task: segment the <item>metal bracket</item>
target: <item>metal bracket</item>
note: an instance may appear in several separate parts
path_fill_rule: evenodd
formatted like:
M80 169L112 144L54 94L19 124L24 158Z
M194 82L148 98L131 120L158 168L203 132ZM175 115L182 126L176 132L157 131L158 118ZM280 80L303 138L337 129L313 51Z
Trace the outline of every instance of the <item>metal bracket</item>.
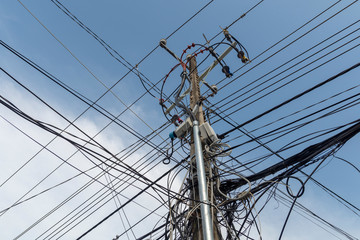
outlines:
M206 85L210 90L214 91L213 89L204 79L208 74L218 63L218 62L216 59L205 71L205 72L200 75L202 76L199 76L199 81L202 81L204 85ZM228 47L218 58L220 62L234 47L235 47L237 43L235 42L233 42L230 47ZM189 94L191 90L191 85L189 88L182 93L179 97L179 101L181 101L185 96ZM165 111L165 114L169 114L172 109L177 105L173 104Z

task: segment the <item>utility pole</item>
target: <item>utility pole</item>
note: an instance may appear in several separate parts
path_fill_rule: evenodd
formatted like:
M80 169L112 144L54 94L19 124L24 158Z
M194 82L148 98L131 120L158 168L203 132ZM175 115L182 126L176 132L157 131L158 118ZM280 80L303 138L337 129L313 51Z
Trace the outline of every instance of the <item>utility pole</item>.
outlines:
M190 196L193 201L191 201L189 212L190 216L187 226L189 228L192 239L197 240L222 240L219 225L217 219L217 211L212 204L216 204L214 194L213 184L208 184L213 180L209 178L214 175L211 166L209 156L203 155L204 143L201 142L199 127L205 123L200 91L200 81L215 94L217 93L217 88L210 85L204 80L208 74L229 52L235 48L237 43L233 42L202 74L200 77L198 76L197 65L195 55L188 55L187 58L189 65L185 68L189 70L191 86L182 93L178 99L180 101L190 93L190 107L194 114L193 124L191 138L190 154L191 158L191 168L189 180L191 188ZM167 47L165 39L161 39L159 45L177 60L183 63L180 58ZM176 107L176 102L166 109L165 114L169 114L172 109ZM177 134L171 134L173 138ZM197 107L196 111L193 110Z
M219 236L218 226L217 225L216 210L209 204L204 203L204 199L209 203L214 202L209 199L209 190L210 190L207 177L210 176L211 167L207 158L203 156L202 150L204 147L200 139L199 127L205 122L200 96L199 75L198 77L197 65L195 56L187 55L189 64L190 78L192 88L190 94L190 106L193 111L195 106L199 104L198 109L195 115L195 120L193 123L193 133L191 136L191 147L190 151L191 161L191 179L193 188L191 195L195 200L192 204L192 208L197 208L190 219L190 223L193 239L200 240L217 240L221 239ZM200 208L198 205L200 200Z

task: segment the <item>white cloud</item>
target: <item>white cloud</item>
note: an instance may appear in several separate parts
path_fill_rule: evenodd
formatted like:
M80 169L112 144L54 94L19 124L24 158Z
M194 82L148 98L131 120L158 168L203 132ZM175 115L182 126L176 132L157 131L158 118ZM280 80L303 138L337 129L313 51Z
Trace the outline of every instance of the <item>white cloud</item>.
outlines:
M6 227L7 231L0 231L0 239L7 239L13 238L24 230L89 180L85 175L74 179L65 184L17 206L11 209L0 218L0 230ZM0 189L0 211L10 206L20 197L51 171L63 162L48 151L44 150L5 184ZM42 148L25 136L1 118L0 123L0 134L1 169L7 169L0 177L1 183L32 156ZM0 94L12 101L23 111L40 120L61 127L66 126L66 122L34 99L16 89L14 85L2 78ZM103 186L97 183L87 189L34 228L23 236L27 239L33 239L68 213L73 214L79 209L73 209L88 198ZM1 105L0 113L11 122L42 144L46 144L53 136L41 129L25 121ZM112 200L102 208L72 231L65 237L72 239L78 236L116 208ZM24 199L45 189L61 182L79 173L65 164L43 183L25 197ZM111 131L105 131L95 139L115 153L119 151L130 143ZM106 236L108 238L115 237L121 224L119 216L113 216L109 221L91 234L91 239L98 234L102 239ZM48 148L66 160L76 149L73 146L58 138ZM100 125L88 118L82 118L75 123L92 137L101 129ZM133 204L125 209L131 223L135 223L149 212ZM78 153L69 162L83 170L87 169L93 166L88 160ZM168 166L163 166L153 169L149 166L142 171L151 170L147 176L155 180L159 174L167 170ZM160 204L151 197L145 194L137 200L150 208ZM130 164L142 157L144 149L133 154L125 162ZM138 188L130 187L121 193L129 197L140 191ZM137 228L137 235L151 230L152 226ZM81 136L77 130L69 127L69 131ZM101 171L97 169L88 173L93 176ZM123 204L127 199L120 197ZM102 183L106 183L105 179L101 178ZM120 172L111 171L114 175ZM70 110L59 109L64 112ZM68 111L67 116L72 115Z

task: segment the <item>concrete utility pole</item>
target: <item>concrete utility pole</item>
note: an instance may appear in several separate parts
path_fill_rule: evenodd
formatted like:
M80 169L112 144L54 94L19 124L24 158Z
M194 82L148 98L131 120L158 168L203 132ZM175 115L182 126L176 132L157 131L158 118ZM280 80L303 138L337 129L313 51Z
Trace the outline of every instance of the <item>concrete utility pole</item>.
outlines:
M196 207L197 209L189 220L192 231L192 237L196 240L220 240L218 228L216 222L216 209L214 209L208 204L200 203L200 207L198 207L199 201L204 202L204 200L210 203L209 196L209 189L207 183L207 178L210 174L211 168L210 164L207 158L203 156L202 150L204 146L201 143L199 129L199 127L205 122L202 105L200 103L198 111L195 116L195 120L193 124L193 133L191 136L191 143L190 156L192 156L191 163L192 169L191 174L193 189L191 195L196 201L192 202L192 207ZM200 101L200 93L199 78L197 70L197 65L195 57L189 55L187 56L189 63L190 79L192 87L190 94L190 106L192 111Z

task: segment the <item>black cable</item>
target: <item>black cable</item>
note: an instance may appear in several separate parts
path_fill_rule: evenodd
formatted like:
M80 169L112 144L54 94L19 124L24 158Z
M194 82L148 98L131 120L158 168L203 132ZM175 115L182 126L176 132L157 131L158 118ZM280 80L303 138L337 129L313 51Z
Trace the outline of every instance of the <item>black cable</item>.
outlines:
M107 93L120 81L124 78L127 74L118 81L103 94L94 102L93 102L89 100L84 100L84 97L66 86L62 84L59 80L52 76L44 70L40 68L29 60L25 58L22 58L25 56L17 55L20 53L16 53L16 55L20 57L29 64L34 67L43 74L51 80L53 81L62 87L74 96L89 106L82 114L75 119L77 119L85 113L88 109L92 108L113 122L139 139L141 139L146 142L146 138L143 137L132 128L127 124L122 121L106 110L98 105L97 102ZM143 97L145 95L142 95L142 96L120 113L118 116L120 116L127 110L136 103L139 99ZM0 44L4 46L13 52L15 50L7 47L10 47L8 46L0 40ZM107 114L103 113L104 110ZM139 136L135 135L139 134ZM100 109L96 108L99 107ZM131 129L131 131L128 130Z
M44 101L35 94L29 89L22 84L8 73L3 69L1 67L0 70L4 72L6 74L13 80L28 91L33 95L47 106L52 110L54 111L60 116L67 121L81 132L86 136L93 140L96 144L96 141L89 136L84 132L74 125L74 123L70 121L65 117L59 113L59 112L54 109ZM112 155L113 155L98 143L97 144L104 150L108 153Z
M130 225L130 222L128 217L124 209L122 209L122 210L118 212L119 217L123 227L125 231L126 228L125 223L121 214L121 213L122 212L128 225ZM123 203L120 200L119 196L113 191L112 192L112 197L114 200L114 201L116 208ZM111 177L106 174L104 174L107 184L113 189L115 189L114 184L114 180L111 180ZM136 237L134 232L131 228L131 232L134 237L135 239ZM128 233L126 233L128 240L130 240ZM106 169L106 165L102 168ZM70 231L69 229L67 232ZM64 234L60 235L63 236Z
M2 104L6 104L6 103L2 101ZM42 123L38 122L37 122L38 125ZM9 107L10 107L10 105L6 106ZM45 126L42 127L47 128ZM88 148L87 151L89 151ZM27 118L29 118L28 116ZM69 141L69 140L68 139L68 141ZM89 155L89 152L88 153ZM93 156L94 158L94 155Z
M70 124L73 126L82 133L97 144L99 147L107 153L109 154L116 159L117 159L116 156L109 151L99 143L92 138L87 134L79 128L72 122L56 110L53 108L28 88L26 87L12 76L2 68L0 68L0 70L4 72L7 75L13 80L29 92L35 97L39 100L56 113ZM140 175L142 174L137 173L137 171L126 164L124 163L121 164L124 166L126 166L125 169L127 168L127 169L132 171ZM55 134L63 138L61 135ZM150 146L152 145L150 144L149 144Z
M229 29L231 27L240 20L242 19L248 14L261 4L265 0L261 0L258 2L253 6L245 12L240 15L240 17L239 17L226 27L225 28L225 29ZM210 42L223 33L223 31L221 31L218 33L207 42Z
M254 205L252 206L255 206L255 204L265 192L269 190L279 179L280 181L279 177L280 175L277 177L275 177L269 181L265 182L266 183L261 185L263 185L261 188L257 187L257 188L261 189L264 187L266 188L263 192L257 200L256 198ZM332 154L340 148L342 146L336 146L337 150L332 150L326 153L324 156L320 157L323 161L330 155ZM289 170L282 174L281 173L281 178L283 178L287 176L287 174L292 173L293 173L294 169L296 169L296 167L293 167L293 168ZM244 221L241 227L238 232L238 235L241 231L242 227L243 227L245 222ZM253 189L252 192L257 191L256 189ZM346 233L344 232L342 233L346 235Z
M343 230L338 227L335 226L323 218L319 216L312 211L301 204L297 202L295 203L295 207L297 207L307 215L310 217L311 217L320 222L326 226L339 233L340 234L341 234L348 238L350 235ZM286 206L290 208L292 201L285 199L285 197L278 195L280 202L281 202ZM334 236L338 238L338 237L324 228L309 219L302 214L298 212L299 214L312 222L321 228ZM286 195L278 189L283 195L289 197ZM356 239L354 238L349 238L352 239ZM287 206L286 204L287 202L288 204Z
M291 176L293 175L286 177L286 190L290 197L291 196L293 199L301 197L304 194L305 190L305 183L299 178L295 176ZM294 195L290 189L290 186L289 181L291 178L296 180L300 182L301 186L297 194L298 195ZM308 176L309 179L312 176Z
M313 178L311 178L312 181L322 189L335 199L341 203L346 207L352 211L352 212L358 216L360 216L359 213L356 212L353 209L357 210L359 212L360 212L360 208L355 206L355 205L351 203L347 200L342 197L338 194L336 193L332 190L325 186L315 179ZM303 171L299 171L306 176L309 176L303 172ZM352 210L349 206L350 206L353 208ZM336 198L333 196L334 194L336 197ZM346 204L350 205L348 206ZM336 157L335 155L334 157Z
M360 209L356 207L340 196L333 191L329 189L314 179L313 178L309 178L313 181L320 187L329 194L330 194L331 197L333 197L341 203L346 207L350 209L352 211L357 215L359 214L357 213L350 208L346 205L342 202L344 202L348 204L352 207L359 211L360 211ZM300 172L304 174L308 177L308 175L304 173L304 172L300 170ZM291 195L292 194L288 191L289 195ZM336 198L332 195L334 195L338 198ZM261 210L257 213L259 214ZM287 189L288 190L288 186Z
M313 122L333 114L337 113L355 105L360 103L359 102L360 98L358 98L354 100L353 101L352 99L360 95L360 93L357 93L342 100L325 107L295 120L263 134L252 140L259 140L263 138L268 137L279 134L282 132L291 132ZM337 108L314 119L286 129L285 128L312 116L322 112L336 106L350 100L352 101L341 106ZM274 141L274 140L279 138L279 136L274 139L267 142L268 143ZM249 141L242 144L237 145L241 146L245 144L251 142ZM247 153L253 150L253 149L242 154L242 155ZM282 136L286 135L286 133L284 133ZM229 123L230 124L231 123L227 121L227 123Z
M145 169L147 166L144 166ZM161 162L156 163L159 164ZM146 156L145 154L144 158ZM140 158L139 162L141 160ZM151 169L151 167L148 168ZM106 197L105 195L104 199ZM110 198L109 201L111 200ZM146 174L145 172L144 174ZM141 170L140 169L140 171L141 171ZM148 171L149 171L149 170L148 169ZM110 194L110 193L109 192L109 194Z
M286 147L284 147L277 151L277 153L287 150L303 143L305 143L311 140L338 130L351 124L356 123L358 121L354 121L338 127L333 128L325 133L318 136L314 137L311 139L305 139L306 136L301 136L298 140L304 140L300 143L284 148ZM287 130L288 131L279 136L266 142L265 144L267 144L294 131L296 129L303 127L308 124L313 122L316 120L320 119L329 115L329 113L327 113L323 115L314 120L311 120L307 122L298 125ZM294 121L264 134L257 137L257 139L260 139L267 135L270 135L270 133L277 131L282 128L291 124L298 121L299 119ZM243 153L235 157L237 158L255 149L259 148L259 146L257 146ZM236 148L252 141L254 140L250 140L242 144L239 144L231 148L232 149ZM309 116L310 116L325 109L330 108L328 107L325 108L308 115ZM335 112L344 107L339 107L338 109L334 110ZM288 145L293 144L296 140L292 142L287 144ZM315 133L312 133L308 135L312 135ZM306 118L307 116L303 117ZM266 156L267 157L271 155ZM360 94L355 94L358 95Z
M290 166L298 163L303 164L308 162L317 155L336 144L342 143L343 144L358 133L360 130L360 124L358 121L357 123L335 135L319 143L310 146L302 150L301 152L286 158L286 160L273 165L255 174L246 177L250 182L258 180L282 170ZM240 177L236 182L232 181L224 182L223 181L221 189L227 189L222 192L227 192L246 184L246 181ZM255 190L253 188L252 192Z
M155 85L143 74L135 67L133 66L122 56L107 43L82 22L72 13L63 4L56 0L51 0L57 7L69 17L82 28L88 33L97 41L101 44L110 55L119 62L130 71L137 75L140 80L140 81L144 88L149 94L155 98L156 98L147 88L144 84L144 80L143 79L140 75L141 75L148 81L148 85L155 90L159 91L156 86L156 83ZM118 55L121 59L117 58Z
M294 116L299 113L319 105L328 101L343 94L360 87L360 83L359 85L354 86L343 91L337 93L324 99L307 106L301 109L287 115L279 118L271 122L251 130L251 134L252 133L259 130L279 122L280 121L284 120L287 118ZM234 138L230 140L228 140L229 142L241 137L242 135L239 136ZM227 117L231 120L236 124L239 124L237 123L229 117Z
M64 234L72 229L77 225L82 222L85 218L89 217L90 215L96 211L101 207L105 205L105 204L111 200L111 197L110 199L106 201L106 202L96 209L89 214L82 220L74 226L72 227L64 233ZM99 203L104 199L112 193L110 193L106 195L99 201L97 202ZM69 220L67 220L66 223L68 225L73 222L73 221L69 223ZM86 212L90 210L90 209L80 215L79 217L84 215ZM127 187L123 189L120 191L124 191ZM87 207L88 206L84 207L81 211ZM60 227L64 225L65 223L60 226ZM158 164L160 163L162 162L158 162ZM63 217L62 221L64 219ZM65 228L64 226L63 230Z
M169 151L168 149L166 153L168 155L162 160L163 164L168 165L170 163L172 155L173 155L174 150L174 146L173 141L175 140L171 139L171 148L170 146L171 151L169 154L168 150Z
M281 240L282 236L289 218L295 204L298 198L303 194L305 185L312 176L320 166L326 159L327 158L323 158L323 160L319 162L319 163L313 170L302 184L301 189L300 187L299 191L296 196L295 196L293 201L286 218L281 231L279 238L279 240Z
M345 74L355 69L360 66L360 62L348 68L339 73L312 87L283 102L268 110L243 123L232 129L227 131L219 136L221 137L219 138L223 138L230 133L244 126L249 123L254 121L271 112L295 100L312 91L328 83Z
M110 198L107 202L111 200ZM161 162L156 163L159 164ZM87 217L90 216L89 214ZM69 228L68 232L70 230ZM99 209L98 207L97 209ZM145 165L145 167L146 167L146 166ZM144 174L145 174L145 173L144 172ZM126 189L126 188L125 187L125 189ZM123 191L123 190L122 189L122 191ZM110 196L110 193L109 194ZM104 196L104 198L105 198L105 197ZM104 204L103 203L103 205L104 205ZM93 210L93 212L94 212L94 211ZM92 213L91 212L91 214L92 214ZM83 214L82 213L82 215L83 215ZM83 220L82 219L82 221L83 221ZM78 224L79 224L79 223L78 222ZM73 227L72 226L72 228L73 228Z
M354 164L347 160L341 157L335 156L334 157L348 164L358 172L360 173L360 169L354 165Z
M196 46L197 46L201 47L195 51L192 55L192 57L196 57L199 53L203 53L204 51L208 51L211 53L205 57L197 66L193 71L197 70L200 65L208 58L211 54L222 67L222 71L226 74L232 74L228 71L224 71L224 67L227 67L225 60L219 60L218 55L213 51L222 44L228 45L234 49L238 52L240 51L237 48L230 44L222 41L222 42L215 43L207 47L205 45L201 44L195 44L189 45L187 49L183 51L183 55L189 49ZM166 108L165 104L164 103L170 100L170 96L175 95L175 105L176 103L176 99L180 97L179 96L183 88L184 83L184 79L182 79L180 86L173 91L174 92L169 95L169 97L164 100L163 97L163 92L166 81L169 76L175 69L181 65L181 66L184 64L182 60L180 60L181 62L175 65L170 71L164 78L160 91L160 105L162 106L162 110L165 117L170 121L165 113L164 109ZM181 104L182 108L187 109L183 104ZM185 72L183 69L182 76L183 74L184 76ZM191 117L191 115L188 110L187 112ZM193 72L190 72L190 73L186 75L189 75ZM221 61L225 63L223 64ZM239 44L242 46L240 43Z
M248 93L264 84L294 67L321 52L327 48L331 46L345 38L359 30L360 30L360 28L357 29L339 39L335 41L323 48L307 57L303 56L308 52L313 49L345 30L357 23L360 22L360 20L358 20L345 28L339 31L331 36L320 42L308 49L282 64L253 81L245 86L237 90L231 94L232 96L237 93L241 93L240 95L236 96L232 99L223 104L218 108L220 108L236 100L238 100L239 97L243 96ZM296 59L300 57L304 57L303 58L304 59L296 63L284 70L252 88L244 92L243 91L243 90L261 79L277 70ZM282 79L284 79L302 69L298 69L298 70L289 74L285 77ZM248 97L241 101L242 102L246 100L255 95L255 94L254 94L249 97ZM226 99L224 99L214 104L211 105L214 106ZM232 107L236 105L240 103L240 102L236 104L232 106ZM230 107L223 111L227 111ZM256 93L257 95L260 91Z
M86 172L92 169L97 167L97 165L86 171L83 171L79 169L73 165L67 162L67 160L65 160L58 156L58 155L47 148L44 148L54 155L60 159L65 163L66 163L80 172L80 174L84 174L91 178L93 180L98 182L103 185L104 184L100 182L96 179L87 174ZM28 137L33 141L41 146L43 146L33 138L17 127L13 124L9 122L9 123L22 133ZM19 204L19 200L16 202L10 207L6 209L1 211L1 215L2 215L8 210L14 206L18 205ZM57 168L54 170L39 183L29 191L28 192L28 193L37 186L52 173L56 170L59 168ZM105 188L109 188L105 185L104 186ZM21 198L20 199L21 201Z
M124 66L130 71L136 74L139 78L141 82L146 90L151 96L155 97L145 86L143 83L143 79L140 77L140 73L152 86L150 87L153 88L157 85L152 84L152 82L144 75L139 71L136 68L149 56L160 46L158 45L134 66L133 66L115 50L107 43L82 22L73 14L61 3L57 0L51 0L59 9L69 17L82 28L87 32L105 48L107 52ZM188 19L181 25L170 34L164 39L168 39L172 36L201 12L213 2L215 0L211 0L206 4L199 10ZM117 55L124 61L126 62L126 64L124 63L111 52L112 51ZM134 70L135 68L136 72Z
M249 103L246 104L238 109L237 109L227 115L231 115L244 108L247 107L252 104L269 95L293 82L298 79L321 67L339 57L346 53L347 53L360 46L360 44L358 44L350 48L330 59L311 69L295 78L274 89L269 92L268 92L254 100ZM282 80L283 78L278 81L278 82ZM324 56L326 56L325 54ZM316 59L315 61L317 61Z
M57 79L50 75L45 71L36 67L39 67L36 64L32 63L30 64L46 76L50 78L52 80L57 80ZM7 47L7 48L21 58L28 63L29 63L26 58L26 57L23 56L17 52L13 49L12 49L4 43L2 42L1 42L3 46ZM125 109L120 115L126 111ZM64 86L62 85L60 84L60 86ZM65 88L65 89L69 91L69 90ZM72 91L69 92L73 93ZM57 81L56 83L58 83ZM75 96L77 96L76 94ZM146 140L146 137L145 138Z
M260 65L264 62L268 60L292 44L311 32L337 15L349 7L357 1L357 0L354 1L354 2L342 9L313 28L308 31L304 34L294 40L271 55L242 74L238 77L235 78L226 84L226 86L227 86L243 75ZM329 7L324 10L292 32L274 44L252 59L252 61L253 61L267 52L274 47L304 27L329 10L336 5L342 1L340 0L339 0L333 4ZM227 79L225 78L223 79L217 83L217 85ZM241 67L235 71L233 72L235 73L241 69L243 68Z
M83 146L63 136L50 128L46 126L41 122L37 120L32 118L24 113L19 109L17 108L13 108L13 107L12 103L5 99L4 97L0 96L0 104L1 104L13 111L20 116L34 124L53 134L58 136L69 143L85 152L96 159L100 161L108 166L110 166L99 158L103 158L108 159L105 156L93 150ZM144 184L146 184L147 180L141 180L139 179L141 178L146 179L146 177L136 171L132 171L126 167L123 167L127 165L128 164L122 163L123 165L117 163L117 165L122 167L126 170L130 170L130 172L134 173L139 177L141 177L137 179L140 181L143 181ZM116 168L111 168L119 172L126 173L127 175L131 175L130 174L120 170ZM99 167L99 164L95 164L92 160L95 166ZM115 163L114 161L111 162ZM109 161L111 161L110 158ZM88 159L91 161L89 158Z
M82 238L108 219L122 208L124 207L139 196L146 190L153 186L155 184L172 171L182 164L186 159L184 159L181 161L169 170L167 171L154 181L138 193L131 198L131 199L126 202L121 206L108 215L99 222L92 227L84 233L79 237L76 239L80 239Z

